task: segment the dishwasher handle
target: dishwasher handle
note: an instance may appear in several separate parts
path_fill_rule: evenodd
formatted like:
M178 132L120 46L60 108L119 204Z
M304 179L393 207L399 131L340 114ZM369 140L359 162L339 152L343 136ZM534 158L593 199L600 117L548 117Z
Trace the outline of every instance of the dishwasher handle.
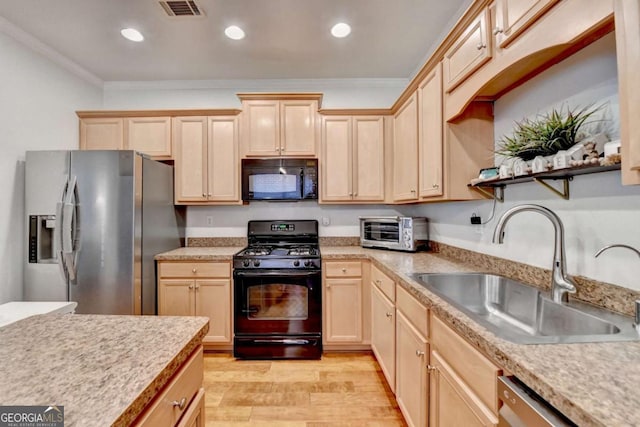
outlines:
M555 427L576 426L576 425L516 378L512 376L500 376L498 379L498 397L504 403L499 414L499 426L536 426Z

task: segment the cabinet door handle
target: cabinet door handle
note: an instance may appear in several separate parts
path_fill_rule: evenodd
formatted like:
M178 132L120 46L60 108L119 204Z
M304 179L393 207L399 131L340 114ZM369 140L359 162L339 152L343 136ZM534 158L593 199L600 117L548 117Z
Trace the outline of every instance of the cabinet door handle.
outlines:
M342 268L342 272L345 273L347 272L347 269L346 268Z
M208 193L208 197L212 197L212 193Z
M499 27L495 27L493 30L493 35L497 35L498 34L503 33L503 29Z
M192 270L192 273L195 273L193 274L197 273L197 268L194 267Z
M436 189L439 188L439 185L437 184L434 184L433 183L432 188Z
M207 197L206 193L202 193L202 197L205 198Z
M487 47L485 43L484 43L481 42L476 45L477 50L481 50Z
M425 355L425 352L420 350L416 350L416 355L417 357L421 357Z
M175 400L171 402L172 406L177 407L181 410L185 410L184 409L186 406L186 397L184 397L179 401Z
M377 279L375 281L376 284L380 285L382 284L381 280Z
M394 315L391 313L387 312L386 315L387 318L390 318Z
M196 290L199 290L200 286L199 284L196 284L195 287Z
M437 371L437 367L431 365L427 365L427 371L431 372L435 372Z
M189 284L188 289L192 290L190 289L194 289L194 285L190 285Z

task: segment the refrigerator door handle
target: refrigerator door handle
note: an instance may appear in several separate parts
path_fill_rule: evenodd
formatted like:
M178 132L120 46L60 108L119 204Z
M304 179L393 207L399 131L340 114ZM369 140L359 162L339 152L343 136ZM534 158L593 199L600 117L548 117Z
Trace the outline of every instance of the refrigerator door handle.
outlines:
M74 175L70 180L68 184L66 193L63 204L62 221L62 247L63 259L68 275L70 281L75 281L76 277L76 272L75 259L76 257L74 245L74 226L76 205L75 202L77 179Z
M54 234L54 245L57 262L58 266L60 267L60 271L64 281L68 283L69 278L67 273L62 246L62 225L63 201L57 202L56 207L55 225ZM64 200L66 189L66 184L64 189L61 201Z

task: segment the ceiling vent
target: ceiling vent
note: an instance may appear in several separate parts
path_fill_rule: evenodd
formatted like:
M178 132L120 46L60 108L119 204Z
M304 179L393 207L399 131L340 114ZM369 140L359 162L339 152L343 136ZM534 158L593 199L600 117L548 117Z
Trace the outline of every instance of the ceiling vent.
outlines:
M186 17L190 16L199 17L204 16L204 11L197 5L195 1L178 1L168 0L166 1L161 1L159 2L167 14L171 17Z

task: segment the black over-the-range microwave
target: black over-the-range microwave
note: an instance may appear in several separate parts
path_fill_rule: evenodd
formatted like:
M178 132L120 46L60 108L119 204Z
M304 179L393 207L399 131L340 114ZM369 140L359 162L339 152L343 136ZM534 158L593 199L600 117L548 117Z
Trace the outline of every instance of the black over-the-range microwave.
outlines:
M258 200L277 201L314 200L318 197L318 159L287 159L277 158L275 159L242 159L242 200L247 201L254 201Z

